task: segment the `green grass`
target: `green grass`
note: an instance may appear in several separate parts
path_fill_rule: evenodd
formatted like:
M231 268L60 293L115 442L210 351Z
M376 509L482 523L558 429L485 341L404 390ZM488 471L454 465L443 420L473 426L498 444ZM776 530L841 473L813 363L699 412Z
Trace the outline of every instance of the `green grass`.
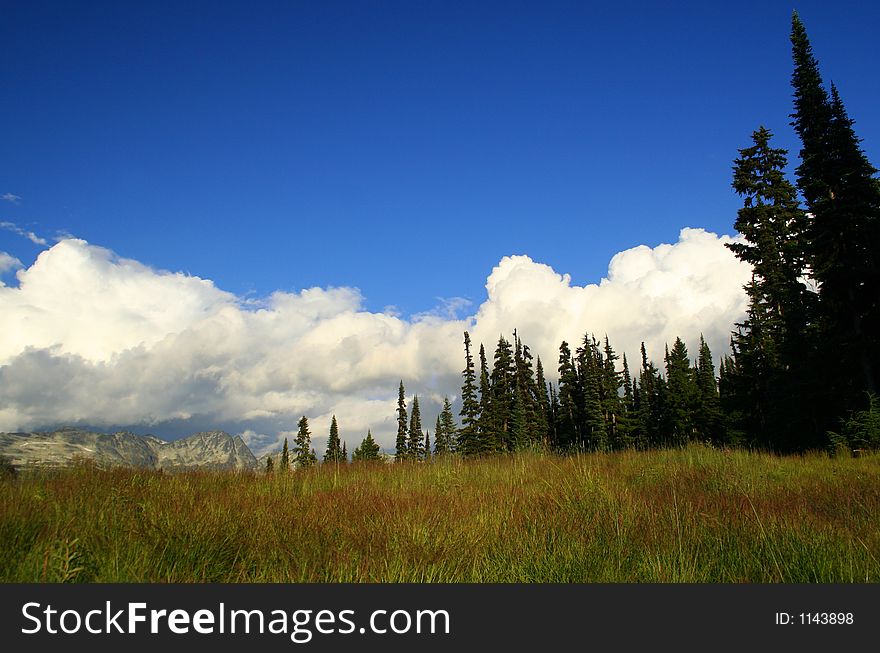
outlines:
M859 458L785 457L691 446L686 449L557 457L534 454L473 461L453 459L428 464L329 467L269 477L248 474L190 473L174 475L124 469L106 470L84 467L54 472L28 473L0 483L0 580L7 582L760 582L813 583L880 582L880 454Z

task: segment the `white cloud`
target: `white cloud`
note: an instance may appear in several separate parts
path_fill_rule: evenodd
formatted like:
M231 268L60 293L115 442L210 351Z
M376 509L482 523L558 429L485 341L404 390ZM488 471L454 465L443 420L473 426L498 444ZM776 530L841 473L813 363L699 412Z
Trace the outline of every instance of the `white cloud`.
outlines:
M10 231L31 241L32 243L43 246L47 246L49 241L37 235L32 231L28 231L11 222L5 221L0 222L0 228ZM3 199L8 199L5 195Z
M660 244L653 248L642 245L619 253L611 259L607 276L600 283L583 286L573 285L569 275L561 275L548 266L534 262L527 256L505 257L493 271L486 284L488 299L477 312L474 335L489 348L495 344L500 333L508 333L514 325L527 343L543 357L547 367L555 369L559 343L564 339L574 348L588 330L600 338L607 334L615 350L626 353L631 362L637 359L640 343L644 340L650 356L660 360L664 346L678 335L694 346L702 332L715 353L725 352L733 323L744 316L747 300L741 286L750 278L750 268L736 259L723 245L733 238L713 234L700 229L683 229L676 244Z
M139 345L152 346L168 335L197 325L209 316L237 303L234 296L216 289L211 282L188 276L155 271L133 260L119 258L107 249L90 245L81 240L65 240L41 252L32 266L18 273L19 287L0 289L0 331L4 334L0 342L0 362L27 348L52 348L59 354L75 354L94 362L107 362L115 354Z
M3 274L11 270L20 268L22 265L21 261L17 258L5 252L0 251L0 274ZM0 286L3 286L2 281L0 281Z
M461 297L436 297L437 304L432 310L416 314L412 316L414 321L418 321L424 319L437 317L449 319L458 319L461 313L470 308L474 304L471 300Z
M12 193L4 193L0 198L1 199L10 202L14 204L18 204L22 198Z
M322 453L333 413L338 417L341 434L352 450L370 427L382 446L393 448L397 383L400 379L422 398L424 424L431 426L444 394L458 395L463 364L462 333L467 328L491 355L498 337L515 329L544 361L548 377L554 376L560 340L576 345L588 329L599 337L608 334L615 349L634 357L643 338L655 360L661 359L664 344L679 334L693 347L702 331L716 355L725 350L732 324L744 316L746 300L742 287L750 273L723 245L732 239L696 229L684 229L675 244L637 247L617 254L610 263L607 277L597 284L574 286L571 278L525 256L504 257L486 279L487 298L470 318L455 319L460 302L444 303L436 310L407 320L391 312L374 313L364 310L360 292L350 288L312 288L293 293L277 292L261 301L244 301L198 277L158 271L81 240L67 239L42 252L31 267L18 272L19 287L0 287L0 430L23 430L71 421L96 425L155 424L170 420L198 419L239 432L259 450L271 449L294 431L300 415L308 415L316 450Z

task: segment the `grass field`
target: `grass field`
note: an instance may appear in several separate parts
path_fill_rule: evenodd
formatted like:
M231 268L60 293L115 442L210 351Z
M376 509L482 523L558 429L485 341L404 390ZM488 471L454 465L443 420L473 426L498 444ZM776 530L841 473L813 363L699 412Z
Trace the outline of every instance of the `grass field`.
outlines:
M429 464L327 467L281 475L187 473L175 475L125 469L105 470L83 467L58 472L28 473L0 482L0 580L8 582L520 582L880 582L880 454L857 458L785 457L691 446L681 450L582 455L564 458L536 454L471 461L452 459Z

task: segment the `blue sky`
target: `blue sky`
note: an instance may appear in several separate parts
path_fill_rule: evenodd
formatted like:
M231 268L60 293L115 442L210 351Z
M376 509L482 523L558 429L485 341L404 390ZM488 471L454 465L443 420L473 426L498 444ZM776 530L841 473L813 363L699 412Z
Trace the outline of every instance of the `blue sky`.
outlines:
M394 448L397 383L420 396L425 424L432 424L445 396L458 400L464 329L491 351L499 335L518 330L554 379L560 341L578 342L585 332L608 334L616 350L637 361L642 341L655 361L677 335L694 349L702 335L720 357L747 304L742 288L751 271L725 248L740 201L730 189L732 160L761 123L777 133L776 145L798 152L791 126L790 3L336 2L5 2L0 13L0 127L0 431L37 430L71 424L177 437L211 427L242 435L256 452L276 448L307 414L319 450L334 414L351 449L370 429L382 446ZM826 80L836 82L871 160L880 161L878 3L798 3ZM457 296L471 300L454 315L418 316Z
M789 2L718 3L460 2L128 2L38 3L4 2L0 34L0 70L2 74L0 192L22 198L0 202L0 218L49 239L66 232L161 269L180 270L211 279L228 291L260 297L275 290L345 285L359 287L372 311L394 304L405 316L432 308L440 297L464 296L479 304L487 274L503 255L528 254L583 283L599 281L612 254L635 245L673 241L684 225L730 234L739 201L730 189L730 162L760 123L776 131L778 145L797 149L790 126ZM876 3L797 3L827 80L836 81L872 162L880 151L876 70L880 8ZM0 248L29 265L41 248L8 231L0 231Z

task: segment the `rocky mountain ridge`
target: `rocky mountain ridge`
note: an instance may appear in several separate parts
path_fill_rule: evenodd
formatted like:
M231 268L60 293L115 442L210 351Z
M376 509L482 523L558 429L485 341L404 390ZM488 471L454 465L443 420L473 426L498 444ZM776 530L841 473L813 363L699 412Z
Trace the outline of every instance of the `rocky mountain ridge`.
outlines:
M68 427L49 432L19 433L0 433L0 454L9 459L14 466L63 466L78 458L90 460L101 466L127 466L174 471L189 470L257 470L257 460L240 436L232 436L222 431L200 432L181 439L168 442L150 435L142 436L126 431L108 434Z

